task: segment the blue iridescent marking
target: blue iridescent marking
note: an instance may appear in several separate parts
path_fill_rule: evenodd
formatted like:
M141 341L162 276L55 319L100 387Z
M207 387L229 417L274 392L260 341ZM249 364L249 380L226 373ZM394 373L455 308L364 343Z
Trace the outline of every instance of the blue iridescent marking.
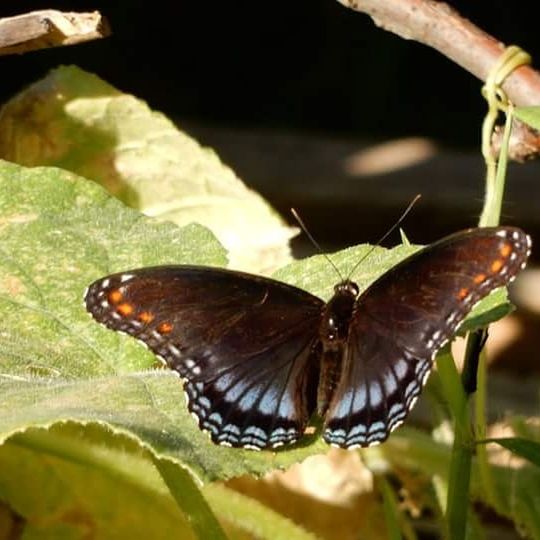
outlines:
M381 433L385 434L386 432L386 425L382 421L378 421L373 423L369 426L368 439L369 439L376 435Z
M366 405L367 396L366 385L362 384L354 393L354 400L353 411L359 411L364 409Z
M386 392L387 395L390 395L394 393L398 386L394 375L392 371L385 371L382 376L383 378L384 385Z
M366 426L363 424L359 424L355 426L348 432L347 438L353 438L358 436L359 435L365 435L367 431Z
M375 381L371 381L369 386L370 406L376 407L382 403L383 398L382 389L379 383Z
M406 360L402 358L400 358L394 365L394 370L399 380L402 380L405 376L408 370L408 366Z
M409 399L413 397L419 393L420 391L420 387L417 382L416 380L412 380L408 385L406 389L405 388L404 396L405 400L408 404Z
M395 416L403 415L406 412L402 403L394 403L388 412L388 418L391 419Z
M231 386L234 381L232 374L227 372L220 375L213 384L216 390L220 392L224 392Z
M248 426L244 431L242 435L242 439L246 436L252 435L263 440L267 438L265 431L262 429L256 426Z
M239 427L233 424L228 424L221 428L222 432L234 435L238 438L241 432L240 431Z
M349 413L351 409L351 405L355 396L355 391L353 388L349 388L341 397L333 416L340 419L346 417Z
M222 415L218 412L214 412L208 417L207 422L211 422L215 425L219 426L222 424L223 420Z
M258 409L262 414L267 416L272 415L275 411L278 405L277 399L278 397L278 393L276 389L271 387L272 388L268 388L260 400L258 405Z
M254 406L259 396L260 391L259 387L255 387L244 393L240 399L236 404L238 408L242 411L247 411L251 410ZM244 384L244 391L246 387ZM228 398L228 392L227 394L227 400Z

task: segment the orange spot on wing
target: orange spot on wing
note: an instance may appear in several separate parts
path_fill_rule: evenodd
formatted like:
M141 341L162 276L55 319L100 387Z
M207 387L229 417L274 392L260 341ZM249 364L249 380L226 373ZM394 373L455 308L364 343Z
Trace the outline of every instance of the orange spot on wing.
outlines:
M166 334L171 332L173 328L173 326L171 323L167 322L163 322L157 327L157 331L162 334Z
M510 244L509 243L505 243L500 247L499 252L505 258L509 256L512 251L512 248Z
M124 316L128 316L132 314L134 310L134 308L132 304L127 303L123 303L118 305L116 309L120 314Z
M500 271L500 270L503 266L503 261L499 259L495 259L497 260L494 260L490 267L492 272L495 273Z
M482 274L477 274L473 279L473 280L475 284L479 284L486 280L487 275L480 273Z
M123 296L122 292L120 290L116 289L111 291L110 291L108 295L109 302L113 304L116 304L120 302Z
M469 289L465 288L461 288L458 292L456 296L457 298L461 300L465 298L468 294L469 293Z
M142 311L144 312L139 313L137 317L139 321L140 321L147 324L151 322L154 318L153 314L147 311Z

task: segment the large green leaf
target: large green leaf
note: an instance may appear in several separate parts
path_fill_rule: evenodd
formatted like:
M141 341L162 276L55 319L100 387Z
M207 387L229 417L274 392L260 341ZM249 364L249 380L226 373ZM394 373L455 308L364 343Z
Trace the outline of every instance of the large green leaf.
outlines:
M61 67L26 89L6 104L0 114L0 157L27 166L52 165L74 172L99 183L128 205L146 214L181 225L197 222L210 228L229 252L229 259L232 267L250 270L260 270L279 267L290 259L288 240L297 232L285 224L266 202L255 192L249 189L218 157L211 149L203 148L193 139L177 129L173 123L163 115L150 109L147 104L131 95L122 93L102 80L75 67Z
M9 502L10 506L24 521L21 525L25 538L104 538L144 538L176 538L195 539L188 521L170 496L166 487L145 457L145 452L128 440L114 439L103 430L71 425L55 426L47 431L34 429L13 437L0 447L0 498Z
M283 467L328 448L320 441L306 440L295 448L277 452L255 452L214 446L198 428L186 409L179 380L168 370L154 368L154 357L135 340L103 328L89 317L82 304L83 292L90 282L108 273L146 265L173 263L225 265L225 253L210 232L197 225L181 228L171 224L159 223L125 207L97 185L56 169L28 169L0 162L0 311L3 317L0 332L0 441L34 426L49 426L65 420L108 425L116 433L124 433L144 444L159 457L168 457L182 464L201 480L230 477L248 473L260 474L277 467ZM319 256L293 264L279 272L279 277L325 298L329 295L336 278L331 267ZM353 276L363 287L411 251L409 246L387 251L379 247ZM345 273L370 246L359 246L333 255L335 263ZM477 316L489 321L492 313L489 301Z
M248 472L261 472L295 462L325 446L320 445L279 454L229 450L210 443L187 412L179 379L166 370L153 369L155 358L133 339L107 330L94 322L84 310L82 299L86 286L97 278L111 272L147 265L173 263L190 263L225 266L225 251L207 230L197 225L180 228L172 224L157 222L125 207L97 185L56 169L26 169L3 162L0 168L0 310L3 319L0 331L0 441L31 426L48 426L63 420L106 423L117 431L136 437L160 455L172 457L183 463L200 479L231 477Z
M47 429L32 429L11 438L0 448L0 499L7 501L18 519L17 529L27 539L96 538L101 540L123 538L182 539L219 539L223 536L213 517L212 510L226 526L231 538L242 538L254 534L261 539L286 538L308 540L314 538L298 526L252 499L215 484L207 484L203 491L198 490L189 474L182 468L164 459L149 460L148 452L135 442L97 426L79 426L70 422ZM13 537L2 529L0 523L1 538ZM172 487L173 498L167 487Z

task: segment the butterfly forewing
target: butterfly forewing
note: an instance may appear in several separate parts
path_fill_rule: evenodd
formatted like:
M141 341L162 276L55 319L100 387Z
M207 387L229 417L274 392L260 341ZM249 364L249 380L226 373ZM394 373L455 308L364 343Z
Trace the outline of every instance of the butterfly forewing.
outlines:
M474 229L452 235L410 257L386 273L367 289L358 299L350 325L348 343L343 359L342 375L326 415L324 437L329 443L344 447L364 446L383 441L394 428L401 423L416 400L431 369L434 355L452 336L475 304L496 288L508 284L524 265L530 250L530 239L519 229L508 227Z
M394 267L380 278L359 298L356 312L358 317L366 316L383 324L388 328L388 337L409 350L413 354L430 357L454 334L460 324L476 303L495 289L508 284L525 264L530 250L530 239L522 230L509 227L471 229L455 234L427 247Z
M323 304L321 300L299 289L265 278L213 268L177 266L140 269L109 276L92 284L86 295L87 308L96 320L115 330L123 331L141 340L171 368L184 377L189 409L196 416L200 426L211 434L212 441L226 445L259 448L273 447L292 442L301 436L315 405L315 393L318 364L312 357L316 344L318 321Z

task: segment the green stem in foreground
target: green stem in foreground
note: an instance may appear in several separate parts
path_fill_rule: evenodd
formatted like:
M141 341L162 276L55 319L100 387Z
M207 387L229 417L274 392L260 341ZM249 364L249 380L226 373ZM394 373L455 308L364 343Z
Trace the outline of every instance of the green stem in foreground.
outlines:
M475 408L474 415L475 431L477 440L484 440L487 436L486 404L487 402L487 360L485 350L480 353L480 361L478 367L478 391L475 397ZM480 444L476 446L476 454L483 496L484 500L488 503L499 512L501 509L500 499L492 472L488 457L487 449L487 445Z
M513 106L509 103L506 108L506 118L499 158L497 163L492 156L486 156L486 165L487 169L486 180L486 191L484 207L479 222L479 226L494 226L499 225L506 177L508 160L508 149L513 119ZM489 136L483 133L483 137ZM488 138L491 139L491 134Z
M470 508L470 482L475 436L470 420L470 398L477 389L480 397L477 403L476 430L484 435L486 428L485 419L486 385L487 376L484 364L480 379L477 381L478 368L483 344L487 333L486 329L468 334L462 379L463 397L460 406L453 406L455 427L450 466L446 515L447 536L453 540L465 539ZM498 162L492 155L490 145L494 125L499 112L501 93L497 97L494 84L487 92L489 108L482 130L482 149L486 164L486 193L484 206L479 223L480 226L494 226L499 223L503 198L507 165L507 156L513 116L511 104L505 102L506 120L500 154ZM486 455L484 455L482 473L485 489L492 484Z
M465 538L468 520L470 480L473 447L471 438L465 436L463 431L457 430L455 435L454 444L451 456L449 478L448 496L446 520L447 522L447 535L450 540L460 540ZM463 419L468 419L468 414L469 408L465 407Z
M454 421L454 443L451 455L450 466L448 477L448 491L446 505L446 537L454 540L459 540L465 537L469 507L468 495L470 486L470 476L474 439L469 418L469 407L468 396L464 391L460 376L457 370L451 353L447 351L439 357L437 365L441 379L445 382L442 388L446 401L449 405Z

